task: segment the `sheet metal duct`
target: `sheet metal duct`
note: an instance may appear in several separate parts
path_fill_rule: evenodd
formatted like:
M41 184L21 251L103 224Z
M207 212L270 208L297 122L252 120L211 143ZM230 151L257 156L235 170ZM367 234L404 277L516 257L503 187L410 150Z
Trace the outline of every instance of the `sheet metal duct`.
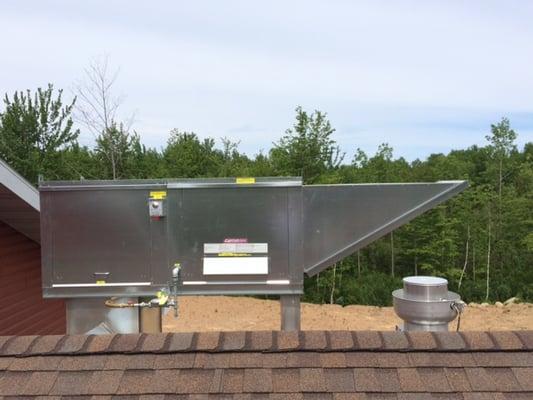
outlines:
M304 270L307 275L312 276L376 240L382 236L407 223L417 216L459 193L467 187L467 181L442 181L433 183L370 184L303 186L304 216Z
M332 185L302 186L300 178L238 178L233 179L111 181L43 182L40 187L43 279L44 297L59 297L150 296L166 285L171 278L171 271L176 262L182 266L181 294L264 294L297 295L302 294L304 273L312 276L466 188L465 181L450 181L433 183Z

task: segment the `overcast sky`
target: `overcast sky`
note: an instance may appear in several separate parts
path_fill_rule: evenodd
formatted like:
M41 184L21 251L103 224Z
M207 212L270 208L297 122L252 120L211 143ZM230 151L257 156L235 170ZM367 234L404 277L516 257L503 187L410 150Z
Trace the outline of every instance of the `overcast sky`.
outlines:
M507 115L519 136L519 145L533 139L533 2L529 1L229 1L45 1L3 0L0 4L0 24L2 35L0 42L0 91L11 93L16 90L45 86L49 82L69 92L93 58L107 54L112 67L120 69L115 91L126 96L121 112L123 116L136 112L135 129L147 145L159 148L164 145L172 128L196 132L200 136L227 137L240 142L240 149L251 155L269 148L294 121L294 109L298 104L309 110L318 109L327 112L336 131L335 136L350 161L357 146L372 154L380 143L387 142L395 148L395 154L411 159L483 143L492 123ZM91 145L93 136L83 131L80 142Z

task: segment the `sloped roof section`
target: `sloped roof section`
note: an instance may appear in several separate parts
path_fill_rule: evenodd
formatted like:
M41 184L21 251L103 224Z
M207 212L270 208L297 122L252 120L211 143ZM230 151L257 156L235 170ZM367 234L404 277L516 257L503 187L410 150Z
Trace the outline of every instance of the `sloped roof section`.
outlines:
M40 216L39 193L34 187L5 163L4 161L0 160L0 220L9 225L19 232L23 234L36 242L40 242Z
M226 332L89 336L34 336L0 337L0 394L4 396L26 396L58 397L85 396L93 398L227 399L463 399L533 399L533 331L508 332L422 333L380 332L312 332Z

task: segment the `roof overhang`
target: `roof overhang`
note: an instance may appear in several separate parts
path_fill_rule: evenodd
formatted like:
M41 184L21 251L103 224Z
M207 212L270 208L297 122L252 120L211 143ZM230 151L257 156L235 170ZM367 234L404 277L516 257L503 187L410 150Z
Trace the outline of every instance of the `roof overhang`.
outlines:
M33 186L0 159L0 220L34 241L40 242L40 215L39 192Z

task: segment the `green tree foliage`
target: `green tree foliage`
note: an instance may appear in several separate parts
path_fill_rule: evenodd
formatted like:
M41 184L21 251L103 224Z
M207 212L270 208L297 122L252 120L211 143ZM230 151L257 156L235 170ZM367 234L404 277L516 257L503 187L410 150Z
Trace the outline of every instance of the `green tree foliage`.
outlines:
M31 182L36 184L39 174L53 179L58 177L58 168L64 170L61 166L63 154L70 146L74 145L79 134L78 130L73 128L71 114L74 103L63 105L61 89L55 96L52 84L45 89L40 88L32 95L31 90L16 92L11 98L6 94L4 98L4 111L0 113L0 157L11 165Z
M410 162L395 156L391 146L384 142L373 155L356 148L351 164L341 164L343 156L333 138L334 131L325 113L318 111L309 114L299 107L296 111L296 122L268 153L260 152L251 158L239 150L238 144L224 138L218 142L212 138L201 139L196 133L172 130L166 146L159 150L144 147L136 133L130 135L122 125L113 122L110 128L101 132L93 148L81 146L75 141L78 131L73 128L70 113L72 105L62 107L60 94L54 100L51 87L34 95L18 93L11 100L6 97L4 110L0 115L0 156L35 184L40 173L48 179L179 178L243 176L302 175L306 183L421 182L451 179L467 179L471 186L468 190L343 260L317 276L305 279L305 299L309 301L348 304L389 305L391 300L391 291L401 286L401 276L421 274L439 275L448 278L452 290L458 290L467 301L502 300L517 295L525 300L533 301L533 159L533 143L527 143L522 150L515 147L516 134L506 118L492 126L485 146L474 146L444 154L432 154L427 159Z
M95 155L103 169L102 173L105 179L119 179L135 176L136 162L140 161L136 157L137 153L141 152L139 136L135 134L131 135L125 130L122 124L113 123L96 138Z
M300 107L296 107L296 122L293 128L286 130L285 134L273 147L270 154L275 173L279 175L294 175L303 177L305 183L316 183L320 176L329 170L338 168L342 162L343 156L331 136L335 132L327 118L327 114L317 111L309 114Z

